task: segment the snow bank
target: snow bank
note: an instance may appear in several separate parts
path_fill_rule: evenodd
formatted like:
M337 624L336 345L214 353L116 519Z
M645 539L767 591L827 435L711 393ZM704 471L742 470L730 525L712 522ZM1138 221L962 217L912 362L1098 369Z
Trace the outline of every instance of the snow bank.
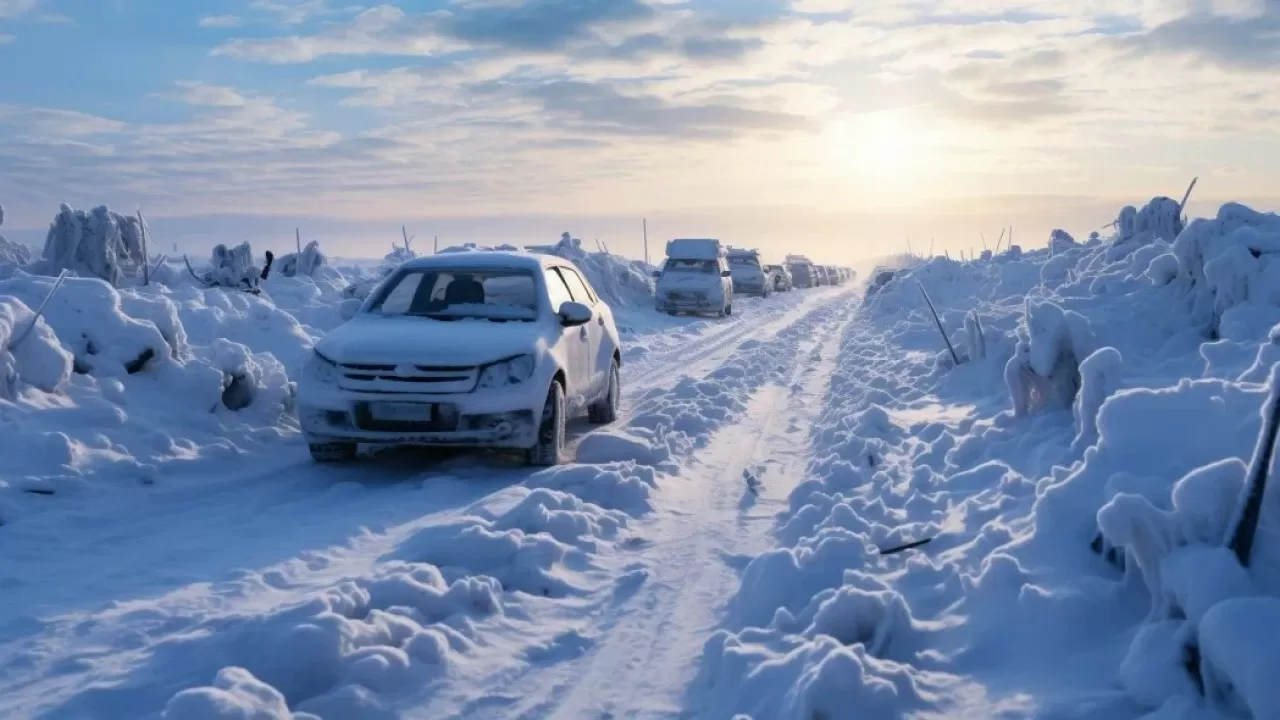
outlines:
M1122 210L1115 235L1080 243L1058 230L1043 249L1009 251L963 264L939 257L885 276L846 335L806 479L794 489L778 530L781 546L747 563L727 627L708 642L698 686L716 716L795 717L889 717L917 713L962 716L1068 716L1083 704L1107 717L1280 717L1280 701L1272 681L1280 597L1280 493L1267 487L1251 559L1244 565L1227 546L1255 471L1268 395L1280 389L1280 302L1270 258L1280 238L1280 217L1226 204L1215 218L1183 224L1176 201L1158 197L1144 207ZM944 331L963 357L955 367L924 302L922 285L938 308Z
M0 269L10 266L23 266L29 264L32 259L31 249L24 245L9 241L0 231ZM4 207L0 204L0 230L2 230L4 221Z
M294 435L293 388L285 364L300 362L312 341L293 318L261 299L240 293L158 286L117 289L102 279L67 277L33 325L34 309L48 298L55 279L18 272L0 283L0 381L0 457L5 458L0 480L0 523L10 523L49 501L36 502L38 494L67 495L154 483L170 468L195 460L235 457L254 447Z
M606 252L589 252L582 247L582 241L565 232L557 244L546 246L528 246L528 250L539 253L555 255L571 261L585 273L592 286L611 307L652 307L655 291L654 281L652 277L653 267L641 261L631 260Z

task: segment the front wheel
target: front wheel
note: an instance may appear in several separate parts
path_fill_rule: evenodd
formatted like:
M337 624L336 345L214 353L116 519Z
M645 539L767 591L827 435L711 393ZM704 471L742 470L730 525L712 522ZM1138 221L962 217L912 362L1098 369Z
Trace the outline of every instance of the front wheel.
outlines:
M724 311L724 315L727 316L731 316L732 314L733 308L732 304L728 304L730 305L727 305Z
M605 397L597 403L588 407L588 421L595 424L607 424L615 422L618 416L620 404L620 375L619 368L616 358L611 363L608 379L608 387Z
M548 467L560 464L565 444L566 428L566 404L564 391L559 382L553 381L550 386L537 433L536 444L527 450L527 463L534 466Z

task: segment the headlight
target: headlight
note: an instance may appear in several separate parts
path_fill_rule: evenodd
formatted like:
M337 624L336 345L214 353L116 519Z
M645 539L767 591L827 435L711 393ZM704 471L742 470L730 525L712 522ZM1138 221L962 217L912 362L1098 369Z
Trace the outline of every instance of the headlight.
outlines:
M479 379L479 387L486 388L494 388L521 383L530 378L534 373L536 362L533 354L524 354L482 366Z
M313 351L313 355L307 366L307 371L310 377L323 384L332 385L337 383L340 377L340 373L336 364L323 356L317 351Z

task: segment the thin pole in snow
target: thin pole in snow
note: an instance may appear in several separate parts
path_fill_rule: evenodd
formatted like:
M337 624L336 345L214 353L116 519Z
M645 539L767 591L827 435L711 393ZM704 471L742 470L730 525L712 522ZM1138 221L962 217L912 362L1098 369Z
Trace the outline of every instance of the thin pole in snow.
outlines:
M295 239L297 257L301 255L300 233L300 229L296 227L295 230Z
M438 236L433 236L433 254L438 254Z
M649 254L647 234L647 219L642 218L642 226L644 249L644 261L647 266L649 263Z
M906 239L908 251L908 255L914 257L914 253L912 249L911 242L909 236Z
M141 238L143 258L144 286L149 285L150 267L147 238L146 227L143 215L139 207L137 214Z

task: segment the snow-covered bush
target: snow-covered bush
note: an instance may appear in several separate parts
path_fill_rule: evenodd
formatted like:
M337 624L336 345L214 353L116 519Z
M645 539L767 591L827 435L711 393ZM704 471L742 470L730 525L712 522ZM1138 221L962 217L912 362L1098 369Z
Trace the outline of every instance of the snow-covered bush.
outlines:
M1260 314L1257 321L1269 327L1280 319L1280 216L1273 213L1261 213L1239 204L1230 203L1222 206L1214 219L1196 219L1173 241L1172 252L1178 262L1179 278L1190 302L1193 321L1213 337L1222 333L1224 317L1238 306L1250 306L1240 311ZM1244 331L1251 336L1261 329L1252 323Z
M212 267L206 279L212 284L224 287L242 289L256 288L261 278L261 269L255 265L252 249L247 241L233 248L229 248L222 244L215 246L212 252Z
M1036 302L1028 301L1018 351L1006 367L1006 375L1016 416L1020 417L1031 411L1048 406L1071 407L1081 385L1080 364L1095 350L1096 340L1087 318L1073 311L1065 311L1058 305L1051 302Z
M22 244L11 242L0 233L0 267L11 266L23 266L29 264L32 259L31 249ZM0 204L0 230L2 231L5 218L4 206Z
M278 259L275 264L275 271L279 276L288 277L313 276L319 268L328 264L326 256L321 252L317 241L311 241L302 249L301 253L289 253Z
M1051 233L1050 239L1048 247L1051 255L1057 255L1065 251L1074 248L1081 246L1067 231L1060 229L1054 229Z
M99 206L88 212L73 209L64 203L49 229L41 258L31 266L33 272L46 275L56 275L65 269L79 276L97 278L117 286L125 276L136 274L143 262L141 225L137 217L121 215L104 206Z

